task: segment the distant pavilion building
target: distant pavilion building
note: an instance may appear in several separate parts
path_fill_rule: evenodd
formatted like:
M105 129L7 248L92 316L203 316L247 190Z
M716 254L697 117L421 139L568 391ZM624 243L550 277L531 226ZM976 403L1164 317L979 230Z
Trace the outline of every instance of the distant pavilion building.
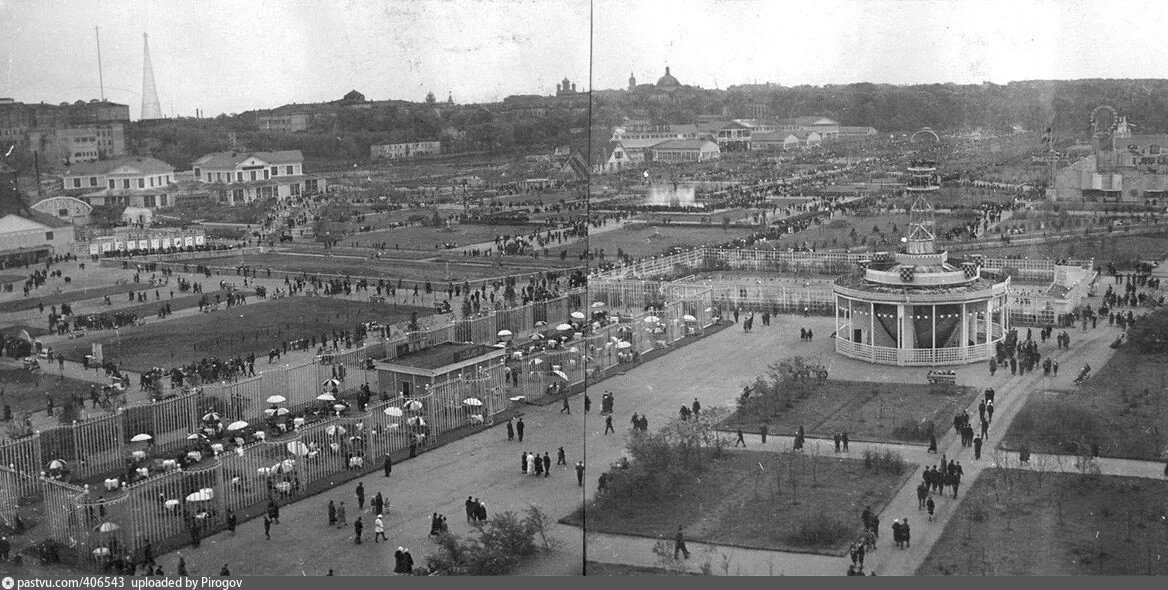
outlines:
M902 252L877 254L870 260L860 261L862 275L845 276L836 280L833 287L836 310L835 346L837 352L845 356L878 364L909 366L923 366L961 364L987 360L995 354L997 344L1008 331L1010 278L982 273L980 255L964 260L949 260L947 252L935 252L934 210L926 196L940 188L936 165L933 161L916 161L909 165L908 195L916 197L910 213L911 232Z

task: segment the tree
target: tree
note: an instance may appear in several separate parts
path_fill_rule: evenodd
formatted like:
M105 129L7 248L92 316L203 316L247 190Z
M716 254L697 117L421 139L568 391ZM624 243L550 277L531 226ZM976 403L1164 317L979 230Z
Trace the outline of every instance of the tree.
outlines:
M425 103L428 105L432 105L436 104L436 97L432 91L428 92L425 98Z
M463 319L469 318L472 314L472 307L470 297L464 294L462 301L461 310L461 315Z
M1168 308L1158 310L1141 318L1130 327L1128 333L1129 342L1140 351L1146 353L1157 353L1168 350Z
M725 232L729 229L731 221L729 216L723 216L721 223L722 228Z

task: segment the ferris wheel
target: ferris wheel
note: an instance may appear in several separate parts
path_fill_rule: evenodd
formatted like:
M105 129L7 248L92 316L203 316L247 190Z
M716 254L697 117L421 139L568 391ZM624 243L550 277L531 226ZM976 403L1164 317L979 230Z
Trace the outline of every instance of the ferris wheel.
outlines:
M1090 124L1093 136L1098 138L1107 136L1111 134L1117 129L1119 121L1118 115L1114 108L1109 105L1102 105L1097 107L1092 111L1090 119Z

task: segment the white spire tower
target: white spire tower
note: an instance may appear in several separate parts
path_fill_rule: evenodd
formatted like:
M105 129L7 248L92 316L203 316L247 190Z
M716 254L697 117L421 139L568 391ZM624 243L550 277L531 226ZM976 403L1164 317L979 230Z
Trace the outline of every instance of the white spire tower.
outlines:
M141 120L159 119L163 118L161 107L155 83L148 42L148 36L144 32L144 65Z

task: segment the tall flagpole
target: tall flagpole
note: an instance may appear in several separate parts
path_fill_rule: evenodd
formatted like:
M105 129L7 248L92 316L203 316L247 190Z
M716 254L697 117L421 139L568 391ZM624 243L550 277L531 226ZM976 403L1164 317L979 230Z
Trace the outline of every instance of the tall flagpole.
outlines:
M102 101L104 102L104 85L102 68L100 44L100 35L99 28L95 26L95 31L97 47L97 56L99 68L99 74L100 96Z

